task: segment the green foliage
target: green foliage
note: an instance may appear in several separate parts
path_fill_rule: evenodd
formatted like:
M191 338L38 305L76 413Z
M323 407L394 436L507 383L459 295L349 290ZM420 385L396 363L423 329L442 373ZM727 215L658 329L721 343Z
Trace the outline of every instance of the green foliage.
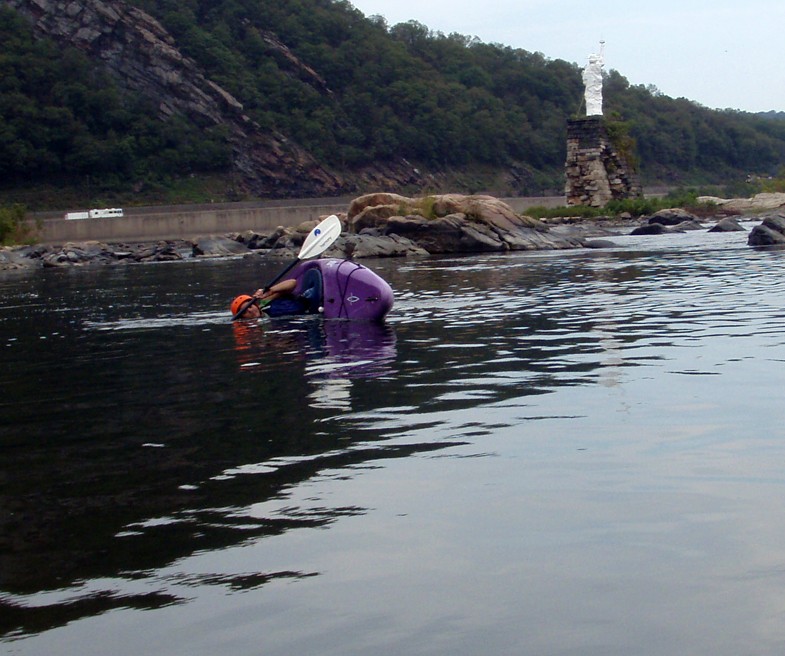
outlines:
M16 204L10 207L0 207L0 245L8 245L29 242L33 236L34 230L26 221L26 208L22 205Z
M624 213L628 213L634 217L652 214L660 209L663 209L664 205L660 199L643 197L639 198L633 198L614 200L610 201L605 207L605 213L614 216L618 216Z
M751 180L755 185L755 191L759 192L776 193L785 193L785 166L780 168L776 175L765 177L757 177L753 180Z
M602 208L579 205L574 206L555 207L537 206L533 206L526 209L525 214L528 216L539 219L556 218L582 218L586 219L593 218L600 216L606 216L607 212Z
M637 145L635 140L631 135L631 123L620 120L618 113L614 113L611 118L605 120L604 123L609 140L615 150L632 169L637 173L640 167L640 163L637 154Z
M423 217L430 220L437 218L437 214L435 208L436 200L435 196L423 196L419 201L419 205L418 210Z

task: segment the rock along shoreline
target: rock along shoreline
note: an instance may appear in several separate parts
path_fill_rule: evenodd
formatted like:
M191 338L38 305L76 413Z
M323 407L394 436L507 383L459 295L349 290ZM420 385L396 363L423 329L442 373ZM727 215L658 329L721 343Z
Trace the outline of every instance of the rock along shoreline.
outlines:
M412 198L390 193L378 193L362 196L352 201L346 213L339 215L344 229L337 241L323 254L327 257L360 258L426 256L430 255L613 247L612 237L624 234L670 234L691 230L726 231L747 231L739 221L754 220L762 222L750 231L749 246L785 246L785 194L766 195L767 206L756 208L754 204L711 199L717 208L717 216L700 219L682 209L662 210L649 217L598 218L587 220L560 218L543 221L515 213L509 205L492 196L470 196L450 194ZM253 231L142 243L69 242L61 245L42 244L0 248L0 270L181 261L208 258L269 256L296 257L305 238L317 221L307 221L295 227L278 227L267 235ZM746 217L743 211L754 212Z

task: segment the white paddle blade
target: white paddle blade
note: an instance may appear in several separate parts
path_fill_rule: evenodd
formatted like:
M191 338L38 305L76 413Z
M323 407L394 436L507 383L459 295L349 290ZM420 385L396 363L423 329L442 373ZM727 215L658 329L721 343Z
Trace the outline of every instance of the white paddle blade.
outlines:
M335 215L331 215L319 223L309 234L306 238L297 257L301 260L311 258L319 255L332 245L342 232L342 225L340 219Z

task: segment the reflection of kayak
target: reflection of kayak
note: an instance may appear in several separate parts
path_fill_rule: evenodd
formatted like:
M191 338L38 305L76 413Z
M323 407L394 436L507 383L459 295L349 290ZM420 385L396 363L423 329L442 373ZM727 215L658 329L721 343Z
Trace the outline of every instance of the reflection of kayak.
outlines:
M389 284L371 270L353 261L330 258L302 261L293 271L293 275L298 281L297 294L302 290L303 277L309 270L316 269L321 273L322 283L320 307L323 307L323 316L328 319L339 318L357 320L369 320L382 321L393 305L393 293Z
M322 361L335 367L327 375L331 377L362 378L377 377L391 372L390 365L397 358L396 335L390 324L369 321L355 322L340 322L324 322L323 327L325 338L325 356Z
M275 324L239 321L232 324L235 340L234 347L238 362L242 371L270 372L281 366L280 360L290 362L293 354L298 354L305 363L307 376L316 383L325 380L347 380L377 377L390 374L397 356L396 335L392 325L378 321L305 321L276 328Z

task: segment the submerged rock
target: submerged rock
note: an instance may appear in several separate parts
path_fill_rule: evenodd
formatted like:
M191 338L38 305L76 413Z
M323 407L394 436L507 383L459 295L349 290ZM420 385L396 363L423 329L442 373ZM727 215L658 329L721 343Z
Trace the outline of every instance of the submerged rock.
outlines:
M726 217L719 220L716 225L710 228L707 232L733 232L746 231L746 229L739 224L738 220L732 217Z
M586 242L585 245L586 248L595 249L600 249L613 248L618 245L612 241L603 239L593 239Z
M658 235L663 234L669 232L666 226L659 223L653 224L647 224L637 227L631 231L630 235Z
M698 219L695 215L680 208L667 209L659 210L648 219L648 224L661 224L667 226L678 226L682 224L694 222L699 223Z
M703 230L704 226L692 215L685 213L682 215L674 214L666 218L656 216L652 216L647 223L634 229L630 234L633 235L655 235L681 233L693 230ZM672 221L679 217L684 218L685 215L692 217L674 224Z
M32 260L22 253L21 249L17 249L9 247L2 247L0 250L0 270L8 270L26 268L33 265Z
M224 257L234 255L240 255L248 252L250 246L228 236L221 236L211 235L195 238L192 243L192 255L195 257Z
M760 225L754 227L750 233L748 239L748 245L753 246L785 246L785 214L778 214L766 217Z

